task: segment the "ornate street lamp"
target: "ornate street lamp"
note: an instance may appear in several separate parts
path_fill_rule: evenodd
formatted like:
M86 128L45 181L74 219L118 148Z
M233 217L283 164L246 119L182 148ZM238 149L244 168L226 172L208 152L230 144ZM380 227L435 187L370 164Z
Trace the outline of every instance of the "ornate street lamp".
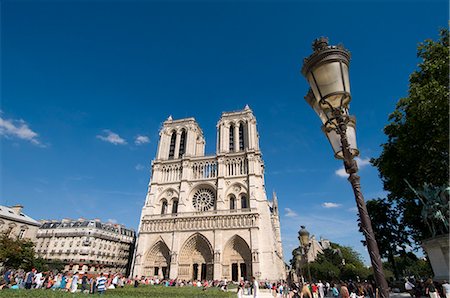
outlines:
M301 248L302 248L304 259L306 261L308 273L309 282L312 282L309 264L308 256L308 252L311 245L310 240L310 233L306 230L305 226L301 226L301 230L297 233L299 234L298 239L299 239Z
M358 168L354 157L359 155L356 142L356 118L349 115L349 104L351 100L349 73L350 52L341 46L329 46L327 38L322 37L313 41L313 54L304 59L304 63L301 72L306 78L311 88L304 98L317 114L322 122L322 129L331 144L336 158L343 160L346 172L350 175L348 179L352 186L361 222L361 227L365 236L376 282L382 298L389 298L388 286L382 268L381 259L364 199L361 191L360 178L357 174Z

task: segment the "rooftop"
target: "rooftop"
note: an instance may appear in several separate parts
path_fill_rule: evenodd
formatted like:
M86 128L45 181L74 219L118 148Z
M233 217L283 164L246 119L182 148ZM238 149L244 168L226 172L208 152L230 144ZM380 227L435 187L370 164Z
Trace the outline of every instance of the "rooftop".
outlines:
M18 205L10 207L0 205L0 218L3 218L15 221L23 222L24 223L34 225L39 227L40 223L22 212L21 211L23 207L24 206Z

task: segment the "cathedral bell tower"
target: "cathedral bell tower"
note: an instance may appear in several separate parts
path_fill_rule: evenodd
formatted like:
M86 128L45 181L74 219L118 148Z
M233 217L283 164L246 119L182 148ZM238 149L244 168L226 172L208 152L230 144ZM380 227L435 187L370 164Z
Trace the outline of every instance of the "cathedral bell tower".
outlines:
M251 276L273 281L285 278L284 264L280 241L279 214L267 199L264 182L264 165L259 146L259 137L256 126L256 119L249 107L245 106L243 110L222 113L217 125L217 142L216 155L205 155L205 140L201 129L194 118L174 120L170 116L162 125L156 158L152 161L152 174L140 221L133 275L188 280L249 280Z

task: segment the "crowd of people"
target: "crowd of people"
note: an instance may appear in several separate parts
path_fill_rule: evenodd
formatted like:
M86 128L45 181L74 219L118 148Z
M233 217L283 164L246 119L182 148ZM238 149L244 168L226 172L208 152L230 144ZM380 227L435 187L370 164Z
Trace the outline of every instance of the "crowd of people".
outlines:
M102 295L108 289L122 288L126 285L132 285L136 288L140 285L159 285L167 287L197 287L205 290L214 287L227 292L230 284L235 283L225 280L198 280L190 281L175 279L161 279L157 277L149 278L141 277L127 278L121 274L115 273L83 274L77 272L73 273L67 272L63 273L45 272L38 272L35 268L29 271L6 269L0 280L0 289L44 289L71 292L97 293ZM269 289L274 298L323 298L327 297L338 298L377 298L375 285L371 282L353 282L353 281L333 283L319 281L311 283L290 283L283 281L272 283L265 281L258 282L253 276L250 280L243 280L237 283L237 297L241 298L245 296L258 297L260 288ZM428 297L433 298L450 298L450 286L447 282L437 283L429 279L425 281L411 278L405 280L404 289L414 298Z
M441 283L436 282L431 279L427 279L426 281L422 280L417 280L413 278L409 278L405 280L404 289L410 294L412 298L419 298L425 296L432 298L450 298L450 284L445 280Z
M39 272L34 268L29 271L9 269L5 270L0 281L0 289L28 289L47 289L64 291L73 293L79 291L86 293L97 293L101 294L105 292L107 288L124 287L125 284L130 284L132 281L119 274L105 274L101 273L97 275L80 274L77 272L72 273L68 272L63 273L45 272Z

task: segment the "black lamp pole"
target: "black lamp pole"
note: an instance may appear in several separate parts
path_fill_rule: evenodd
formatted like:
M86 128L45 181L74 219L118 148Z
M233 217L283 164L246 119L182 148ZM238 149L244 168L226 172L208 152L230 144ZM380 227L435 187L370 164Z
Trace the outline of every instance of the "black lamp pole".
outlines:
M351 100L349 77L349 69L350 53L341 46L329 46L327 37L314 40L313 47L314 52L303 62L302 73L306 78L311 88L305 99L318 115L323 124L322 128L330 142L335 153L335 157L343 160L346 171L349 175L348 180L351 184L354 194L363 233L366 239L367 246L371 261L376 283L382 298L389 298L389 292L387 283L383 272L381 258L361 189L360 178L357 174L358 170L357 163L353 158L359 154L356 145L356 119L348 114L349 104Z

